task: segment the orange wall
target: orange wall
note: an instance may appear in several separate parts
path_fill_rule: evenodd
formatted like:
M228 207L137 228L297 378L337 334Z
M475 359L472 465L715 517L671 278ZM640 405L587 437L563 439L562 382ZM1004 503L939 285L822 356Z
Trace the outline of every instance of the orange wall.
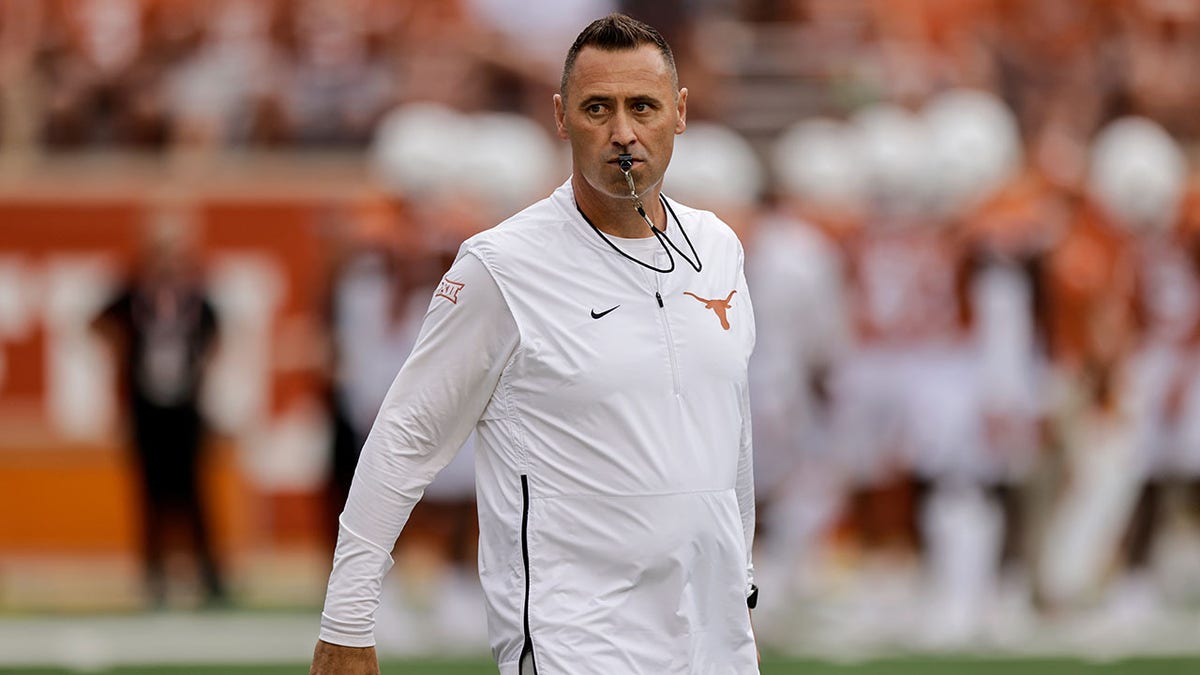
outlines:
M122 448L90 446L55 449L6 450L0 454L0 509L0 552L15 553L91 553L136 552L139 546L140 522L137 484ZM261 529L262 499L245 483L235 465L232 446L219 444L210 450L204 472L205 496L215 544L219 551L240 551L253 543Z

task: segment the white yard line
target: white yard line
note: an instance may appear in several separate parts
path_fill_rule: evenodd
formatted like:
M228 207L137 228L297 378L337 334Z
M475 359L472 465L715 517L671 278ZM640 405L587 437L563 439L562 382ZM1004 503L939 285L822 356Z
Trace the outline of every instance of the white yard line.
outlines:
M316 613L306 616L281 616L216 612L205 614L154 614L81 617L13 618L0 619L0 667L58 666L84 671L98 671L116 665L183 663L299 663L309 659L316 637L319 619Z

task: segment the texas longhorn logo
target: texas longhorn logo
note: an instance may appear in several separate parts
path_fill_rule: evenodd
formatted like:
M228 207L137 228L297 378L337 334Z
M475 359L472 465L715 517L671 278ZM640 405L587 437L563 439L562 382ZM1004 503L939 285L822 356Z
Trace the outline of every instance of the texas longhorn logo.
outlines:
M706 309L712 309L720 321L723 330L730 330L730 324L727 317L727 312L730 308L730 300L737 291L733 289L724 300L718 299L706 299L689 292L683 293L692 297L703 303Z

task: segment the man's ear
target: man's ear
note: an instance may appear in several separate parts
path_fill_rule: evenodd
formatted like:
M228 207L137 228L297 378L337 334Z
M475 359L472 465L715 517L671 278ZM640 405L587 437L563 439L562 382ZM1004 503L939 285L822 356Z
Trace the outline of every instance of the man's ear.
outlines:
M568 137L565 120L565 102L560 94L553 95L554 107L554 111L556 126L556 132L559 138L566 141Z
M681 88L679 92L677 104L677 113L678 117L675 132L677 134L683 133L686 128L686 101L688 92L687 88Z

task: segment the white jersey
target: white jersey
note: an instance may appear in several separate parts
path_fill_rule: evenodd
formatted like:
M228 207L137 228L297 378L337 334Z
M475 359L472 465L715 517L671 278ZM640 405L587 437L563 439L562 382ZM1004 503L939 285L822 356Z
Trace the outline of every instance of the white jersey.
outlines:
M704 268L698 274L676 255L672 274L655 273L623 257L601 239L578 213L569 181L546 199L465 243L432 302L414 352L398 374L364 449L344 513L322 622L321 639L346 646L371 646L382 577L392 564L389 551L424 488L475 428L478 433L476 476L480 526L479 571L486 598L492 649L502 675L516 675L522 655L531 651L538 674L685 673L758 673L746 599L752 581L751 546L755 520L746 368L756 335L740 245L732 231L714 215L672 203L667 234L691 257L679 225L690 236ZM669 262L655 239L611 239L621 250L661 268Z

